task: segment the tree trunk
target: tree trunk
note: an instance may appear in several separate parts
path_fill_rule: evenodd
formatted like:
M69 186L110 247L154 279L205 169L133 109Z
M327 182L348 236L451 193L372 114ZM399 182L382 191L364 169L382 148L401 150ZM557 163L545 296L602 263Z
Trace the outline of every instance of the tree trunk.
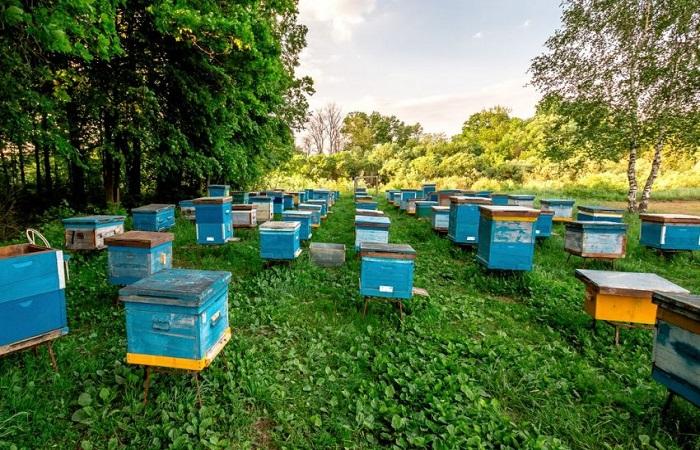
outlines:
M18 154L20 174L20 179L23 190L24 189L26 185L25 169L24 152L24 146L23 144L17 144Z
M43 154L44 176L44 183L45 193L48 198L53 198L53 191L51 169L50 154L50 150L48 145L44 145L42 148Z
M38 140L35 140L34 145L34 160L36 168L36 191L39 196L43 191L43 187L41 171L41 164L40 147L38 144Z
M629 188L628 191L628 212L637 212L637 198L638 186L636 172L636 167L638 147L636 141L631 143L629 155L627 174Z
M85 172L82 163L81 138L80 124L77 109L72 101L68 106L66 115L69 131L69 139L71 144L74 148L74 154L70 156L69 165L69 170L71 185L71 205L78 210L83 210L86 205Z
M141 148L139 140L133 140L126 163L126 178L129 206L137 205L141 199L141 175L140 171L141 167Z
M649 174L646 181L642 194L641 201L639 205L639 212L647 212L648 207L654 182L657 177L662 161L663 137L660 137L655 146L654 152L654 156Z
M103 185L105 196L105 202L109 205L110 203L114 204L119 203L119 176L120 168L119 159L115 158L112 143L118 150L126 146L122 143L115 142L123 136L121 133L115 140L114 131L114 116L108 113L104 113L104 123L103 137Z

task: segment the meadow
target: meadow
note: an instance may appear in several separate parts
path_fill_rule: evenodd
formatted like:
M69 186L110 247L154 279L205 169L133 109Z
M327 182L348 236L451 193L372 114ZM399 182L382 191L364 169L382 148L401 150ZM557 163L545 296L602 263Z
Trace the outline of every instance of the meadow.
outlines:
M476 264L473 250L459 248L431 230L429 223L401 213L381 198L379 207L391 218L390 242L411 244L417 251L415 285L428 290L429 296L410 299L404 322L389 303L371 303L366 318L361 315L362 299L358 293L359 262L352 251L354 204L345 192L322 227L314 231L313 242L342 242L350 248L345 266L336 270L312 266L307 250L292 264L266 267L258 254L257 230L236 230L242 241L219 247L196 246L193 224L178 218L174 252L176 266L233 272L229 300L233 339L203 375L201 385L202 407L197 406L195 381L183 372L154 374L147 405L142 404L144 369L125 364L126 344L123 307L116 302L118 289L107 284L107 253L73 254L67 292L70 333L55 343L60 372L53 372L45 349L24 352L0 359L0 448L22 449L47 448L373 448L381 446L455 448L700 448L700 411L678 398L664 416L660 413L667 391L651 379L652 331L623 329L620 347L613 345L613 328L600 325L594 333L582 308L584 289L573 273L584 264L579 258L565 258L561 224L555 227L555 236L537 245L534 271L518 275L488 274ZM639 221L630 215L627 257L616 263L616 270L654 272L694 292L700 292L700 259L684 253L668 259L638 245ZM55 246L62 242L63 230L57 217L38 227ZM586 262L586 268L610 268L606 263Z

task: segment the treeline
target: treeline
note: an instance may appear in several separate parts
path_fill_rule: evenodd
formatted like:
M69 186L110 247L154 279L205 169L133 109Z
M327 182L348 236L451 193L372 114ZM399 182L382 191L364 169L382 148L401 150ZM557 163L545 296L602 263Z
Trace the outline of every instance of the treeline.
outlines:
M4 206L19 201L15 208L40 209L67 199L74 209L120 202L130 207L150 197L172 201L199 192L206 182L226 182L243 189L259 181L266 172L289 158L294 148L293 131L305 123L308 106L306 98L312 91L311 79L294 76L300 50L305 46L306 27L297 23L297 2L293 0L231 2L80 0L31 1L8 0L0 8L0 197Z

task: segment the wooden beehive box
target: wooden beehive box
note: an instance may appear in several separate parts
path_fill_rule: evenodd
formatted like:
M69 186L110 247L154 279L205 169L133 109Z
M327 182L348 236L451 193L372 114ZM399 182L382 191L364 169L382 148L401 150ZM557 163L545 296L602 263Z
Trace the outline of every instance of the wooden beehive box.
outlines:
M399 207L401 202L401 191L399 190L392 194L391 204L392 204L397 207Z
M695 251L700 250L700 216L687 215L683 214L640 214L641 224L641 234L640 241L642 245L664 251Z
M456 189L452 189L450 190L445 190L437 191L437 195L438 199L437 200L440 206L445 206L449 207L450 205L451 197L458 196L464 194L464 191Z
M623 215L624 211L622 209L602 206L578 206L577 221L593 221L616 222L623 222Z
M432 215L432 207L438 205L437 201L420 200L416 202L416 217L422 219L430 219Z
M430 209L432 210L431 223L432 229L440 233L447 233L449 226L449 215L450 207L446 206L434 206Z
M519 206L529 208L533 208L534 204L535 196L528 194L509 194L508 197L508 205L513 206Z
M323 208L323 206L319 204L303 203L298 206L298 210L305 210L312 211L312 227L315 228L320 227L321 223L321 215Z
M536 238L546 238L551 237L553 229L553 219L555 216L555 212L551 210L541 210L539 215L537 219L535 227Z
M271 219L272 218L273 204L273 198L266 196L256 196L249 196L249 203L256 206L256 219L258 223L262 223Z
M175 206L171 204L151 204L132 209L133 226L134 230L158 232L172 228L175 224Z
M127 342L127 363L196 371L201 371L210 364L231 338L228 313L228 285L232 274L228 272L180 269L165 269L121 289L118 297L125 305Z
M260 235L260 254L262 259L269 260L291 260L295 259L300 255L302 251L300 243L300 230L301 226L299 222L268 221L259 227Z
M231 197L202 197L194 200L196 219L196 229L197 243L206 245L223 244L233 239L233 235L231 201Z
M188 220L195 221L195 209L193 200L181 200L178 204L180 211L182 217Z
M314 196L313 200L322 200L326 202L326 208L330 208L333 204L333 200L331 196L331 192L327 189L315 189L314 192Z
M657 306L651 302L653 292L677 293L689 293L685 289L655 274L577 269L574 275L586 286L584 309L593 319L606 321L641 324L655 324L657 312Z
M355 211L355 215L364 216L385 216L385 214L383 211L379 210L371 209L373 210L367 209L362 209L361 206L363 205L359 205L356 209Z
M390 189L385 191L385 197L387 201L391 202L393 201L393 197L395 193L400 192L400 190L394 189Z
M540 204L542 210L549 210L554 212L553 219L554 222L567 222L573 220L573 210L575 201L570 199L541 199Z
M624 258L626 251L626 235L627 225L623 223L611 222L579 221L565 223L566 228L565 237L565 250L571 254L586 258L607 259L613 259Z
M314 242L310 244L310 249L311 261L316 265L323 267L337 267L341 266L345 263L346 247L344 244L328 243L320 243Z
M66 312L64 258L62 251L28 244L20 244L0 247L0 356L60 337L68 332Z
M375 210L377 209L378 205L378 204L372 197L368 196L366 196L356 199L356 206L358 209Z
M283 195L283 211L290 210L294 209L294 198L292 194L286 193L284 194Z
M448 238L454 243L460 245L474 245L478 244L479 238L479 231L480 213L479 209L480 205L490 205L492 199L472 196L452 196L450 199L450 206L448 228Z
M359 250L361 242L382 243L388 243L389 236L390 218L383 216L355 216L355 248Z
M282 220L286 222L298 222L300 225L300 240L310 240L312 236L312 231L313 211L305 210L293 210L283 212L282 216Z
M479 239L477 254L477 261L489 270L528 271L532 269L535 240L535 223L539 214L539 210L517 206L493 206L485 205L480 207Z
M492 201L492 205L497 206L507 206L509 203L509 194L503 193L492 193L491 192L490 197Z
M667 388L671 392L681 396L700 408L700 346L700 296L694 295L655 292L651 301L658 306L657 313L654 347L652 358L653 362L652 377Z
M416 199L417 195L417 191L413 189L402 189L400 193L400 210L404 211L408 209L408 204L410 199Z
M108 249L108 274L109 282L114 285L128 285L164 269L171 268L173 255L172 244L175 236L171 233L140 231L129 231L123 234L104 239Z
M257 204L232 204L232 226L235 228L253 228L257 227Z
M232 198L232 203L235 204L249 204L249 198L250 196L248 192L242 191L233 191L230 195Z
M361 265L360 282L360 295L368 297L378 297L398 299L408 299L412 298L413 287L415 251L410 245L400 244L386 244L363 242L360 248Z
M436 192L436 184L434 183L424 183L422 186L422 190L423 196L421 196L425 199L428 199L431 193Z
M65 228L65 245L68 250L97 250L105 248L104 239L124 232L124 216L102 215L96 215L92 216L76 217L63 219L63 223Z
M282 192L274 191L267 191L266 194L267 196L272 198L272 215L280 215L284 210L284 195Z
M230 192L230 186L225 184L217 184L219 185L213 184L215 185L209 185L207 191L208 197L228 197Z
M326 200L320 199L315 199L307 202L307 204L316 205L321 206L321 219L323 219L327 218L328 210L328 204Z

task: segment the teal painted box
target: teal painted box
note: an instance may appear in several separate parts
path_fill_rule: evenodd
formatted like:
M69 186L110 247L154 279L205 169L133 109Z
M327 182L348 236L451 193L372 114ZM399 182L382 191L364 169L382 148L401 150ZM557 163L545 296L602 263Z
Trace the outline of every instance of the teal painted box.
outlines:
M564 222L573 220L573 210L575 201L570 199L541 199L540 204L542 210L550 210L554 212L553 220L556 222Z
M408 201L411 199L416 199L417 197L418 191L411 189L402 189L400 193L400 209L404 211L408 209Z
M199 371L208 366L231 338L228 311L228 285L231 279L231 272L182 269L165 269L119 290L119 298L125 305L127 343L127 363Z
M300 240L308 240L312 238L312 230L313 212L308 210L295 210L293 211L286 211L282 213L282 217L283 221L288 222L298 222L300 225Z
M224 244L233 239L232 214L232 210L231 197L202 197L194 200L196 220L196 235L197 243L205 245Z
M208 197L228 197L230 192L230 186L225 184L214 184L208 186Z
M124 232L124 216L108 215L95 215L91 216L76 217L63 219L65 231L65 245L68 250L98 250L106 248L104 243L104 239Z
M294 199L292 194L288 194L286 193L284 194L283 195L283 211L289 210L293 210L294 208Z
M327 200L317 199L313 199L315 200L310 200L305 204L316 205L321 206L321 218L324 219L327 217L328 211L328 205Z
M555 215L555 212L551 210L541 210L536 222L536 238L546 238L551 237L553 228L553 219Z
M431 193L436 192L436 184L434 183L424 183L422 186L422 197L423 199L427 199L429 198Z
M111 285L127 285L149 276L161 270L171 268L173 256L172 245L174 238L173 233L138 231L130 231L104 240L108 248L108 278Z
M291 260L295 259L300 255L302 251L300 243L300 232L301 226L299 222L268 221L259 227L260 239L260 254L262 259L269 260Z
M578 206L577 221L593 221L614 222L623 223L623 210L619 208L600 206Z
M133 226L134 230L158 232L172 228L175 224L175 206L171 204L151 204L132 209Z
M472 196L452 196L450 199L450 206L448 230L448 237L453 243L461 245L477 245L479 240L480 205L486 205L491 204L492 199Z
M432 207L439 204L435 201L421 200L416 202L416 218L430 219L432 215Z
M490 270L519 271L528 271L532 269L535 243L536 242L535 223L539 214L539 210L517 206L487 206L480 206L479 241L477 251L477 261L486 268Z
M321 224L322 213L323 207L321 204L301 203L298 206L298 210L303 210L312 211L313 215L312 216L312 227L319 227Z
M491 192L490 197L492 201L492 205L497 206L507 206L509 203L509 195L505 193L492 193Z
M519 206L529 208L533 208L534 205L535 195L527 194L509 194L508 197L508 205L513 206Z
M232 198L232 203L235 204L249 204L249 193L245 191L233 191L230 195Z
M360 274L360 295L367 297L376 297L400 299L410 299L413 295L414 263L416 252L410 245L400 244L387 244L363 242L360 248L361 265Z
M389 229L391 221L388 217L382 216L355 216L355 248L358 250L363 242L379 243L388 243L389 237Z
M641 234L640 241L642 245L664 251L695 251L700 250L700 216L696 216L681 214L640 214L641 226Z
M433 230L442 233L447 233L449 226L449 220L450 206L433 206L432 208L431 225Z

